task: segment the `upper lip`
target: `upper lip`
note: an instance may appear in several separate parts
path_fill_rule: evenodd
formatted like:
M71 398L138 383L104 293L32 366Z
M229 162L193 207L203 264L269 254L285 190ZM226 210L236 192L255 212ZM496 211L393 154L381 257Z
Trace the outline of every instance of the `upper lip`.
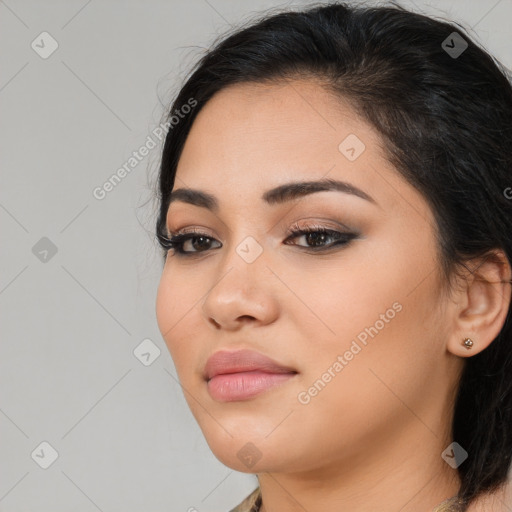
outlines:
M254 371L259 371L267 373L298 373L293 368L281 364L268 357L261 353L247 349L231 351L222 350L215 353L207 360L204 371L204 376L205 380L209 380L216 375Z

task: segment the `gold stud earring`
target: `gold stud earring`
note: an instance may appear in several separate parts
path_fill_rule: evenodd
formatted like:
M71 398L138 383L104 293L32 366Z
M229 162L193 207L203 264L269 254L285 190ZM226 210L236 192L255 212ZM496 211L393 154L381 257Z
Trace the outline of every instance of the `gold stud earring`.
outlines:
M465 338L463 341L463 346L464 344L465 348L469 349L473 346L474 342L469 338Z

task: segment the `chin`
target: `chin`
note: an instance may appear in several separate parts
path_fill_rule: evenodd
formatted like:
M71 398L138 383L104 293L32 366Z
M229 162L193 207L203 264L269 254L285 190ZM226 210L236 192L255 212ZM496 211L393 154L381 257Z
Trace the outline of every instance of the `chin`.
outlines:
M275 422L264 422L258 425L254 424L256 419L252 416L250 426L245 421L231 422L227 428L229 435L223 428L210 418L207 425L200 425L202 432L211 451L218 460L228 467L239 472L252 473L290 471L290 467L297 470L296 463L287 459L286 454L295 452L296 446L286 444L294 437L283 427L278 436L276 432L268 437L268 433L275 427ZM221 424L226 428L226 423L219 418Z

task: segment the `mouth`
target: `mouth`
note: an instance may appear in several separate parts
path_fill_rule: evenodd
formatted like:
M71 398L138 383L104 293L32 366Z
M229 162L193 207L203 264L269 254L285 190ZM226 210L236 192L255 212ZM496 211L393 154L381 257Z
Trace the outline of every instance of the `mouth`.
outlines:
M298 372L276 373L269 373L261 371L251 371L247 372L242 372L226 374L218 374L207 381L208 390L212 398L217 401L226 402L246 400L254 397L271 389L279 386L295 376Z
M290 367L281 364L260 353L249 350L239 350L234 352L226 351L216 352L208 361L205 367L204 376L210 396L216 401L223 402L246 400L254 397L272 389L280 386L294 377L298 372Z

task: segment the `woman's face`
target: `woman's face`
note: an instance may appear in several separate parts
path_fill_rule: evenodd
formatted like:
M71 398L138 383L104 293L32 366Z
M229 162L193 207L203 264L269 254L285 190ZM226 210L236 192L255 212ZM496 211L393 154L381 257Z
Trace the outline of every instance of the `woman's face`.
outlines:
M445 345L450 334L449 312L440 277L433 215L424 199L384 158L379 135L346 105L313 82L295 81L276 85L239 84L222 90L205 105L193 124L178 165L174 189L195 189L215 197L217 208L177 197L170 205L166 224L171 234L194 231L196 236L183 243L184 255L169 251L159 286L156 305L158 325L171 354L188 403L214 454L225 464L242 472L299 472L347 463L368 465L389 449L396 461L436 446L435 457L440 458L451 417L454 384L461 361L448 353ZM296 373L265 378L260 374L223 376L208 384L203 375L208 358L218 351L233 351L246 348L265 355ZM333 189L296 195L286 192L265 196L269 191L292 183L328 180L344 181L360 193ZM351 234L336 245L338 235L317 233L289 236L289 230L309 228ZM274 385L257 394L251 394L253 382ZM229 387L245 386L245 396Z

